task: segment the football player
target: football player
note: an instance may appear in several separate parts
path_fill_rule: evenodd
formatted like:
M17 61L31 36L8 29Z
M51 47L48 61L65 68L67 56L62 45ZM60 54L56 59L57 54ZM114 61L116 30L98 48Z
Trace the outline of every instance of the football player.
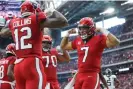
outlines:
M105 73L104 77L109 87L109 89L114 89L119 87L120 83L116 76L117 75L113 75L112 73L112 70L108 68L105 70Z
M58 62L62 62L64 61L69 62L70 58L67 51L64 51L59 48L59 46L55 48L52 48L52 38L50 36L46 35L45 36L44 34L42 43L43 49L43 54L42 58L43 58L44 69L46 74L47 84L47 85L51 85L49 86L50 87L46 86L47 88L45 89L60 89L57 77L57 64Z
M93 23L93 19L89 17L85 17L81 19L78 24L78 30L79 36L76 37L72 42L68 40L69 35L74 33L76 32L75 29L69 30L67 35L62 39L61 44L61 48L65 50L72 50L77 49L78 57L78 74L76 76L76 81L74 87L74 89L99 89L100 85L99 84L99 75L101 67L101 59L102 53L104 49L105 48L110 47L108 48L117 46L120 42L114 35L107 30L105 29L96 27L94 21ZM97 34L99 35L94 34L97 32L101 32L103 34Z
M65 17L60 13L57 11L53 9L49 9L46 13L51 13L52 17L50 18L46 17L45 12L37 12L36 10L38 5L35 3L28 1L26 1L22 3L21 7L20 5L21 16L22 17L13 19L9 22L8 29L7 27L3 28L1 32L0 31L0 36L4 36L3 37L12 35L13 39L15 43L16 48L16 52L17 59L15 63L16 63L14 69L14 74L16 82L16 85L17 89L44 89L46 84L46 79L44 71L44 69L41 59L42 61L42 41L43 31L42 31L44 27L51 28L57 28L62 27L67 25L67 21Z
M4 57L4 58L0 60L0 89L14 89L15 85L13 81L14 81L13 72L13 67L11 66L14 66L14 63L16 59L15 54L15 44L11 43L13 44L9 44L6 48L6 57Z

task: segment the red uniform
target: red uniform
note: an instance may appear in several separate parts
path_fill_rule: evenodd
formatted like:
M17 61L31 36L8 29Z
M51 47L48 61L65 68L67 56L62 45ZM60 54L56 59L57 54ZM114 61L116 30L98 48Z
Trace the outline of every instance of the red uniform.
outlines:
M59 86L59 84L57 78L57 68L56 70L57 66L57 57L55 57L59 54L58 53L55 49L51 49L53 50L50 50L50 53L46 52L43 51L43 57L42 55L44 67L47 79L47 83L50 83L50 89L60 89Z
M76 77L76 81L75 84L74 89L99 89L99 75L101 63L101 59L102 53L104 49L106 46L106 36L102 35L96 35L98 36L94 36L85 44L80 37L77 37L74 41L73 39L72 45L73 49L77 49L78 55L78 73Z
M14 63L16 59L16 57L12 56L10 57L1 59L0 62L0 89L13 89L10 87L14 87L12 85L7 82L10 82L11 84L11 82L8 77L7 74L8 67L10 64L14 64ZM4 84L4 82L5 82L5 83Z
M46 19L45 13L41 12L37 14L33 14L25 18L20 18L12 19L10 22L9 27L12 33L13 38L15 42L16 50L16 55L18 58L16 62L17 64L16 63L14 71L15 73L16 85L18 89L44 89L45 85L45 80L46 82L44 71L43 65L40 59L41 59L42 53L42 32L39 26L41 25L39 25L41 21ZM18 64L18 61L22 61L20 62Z

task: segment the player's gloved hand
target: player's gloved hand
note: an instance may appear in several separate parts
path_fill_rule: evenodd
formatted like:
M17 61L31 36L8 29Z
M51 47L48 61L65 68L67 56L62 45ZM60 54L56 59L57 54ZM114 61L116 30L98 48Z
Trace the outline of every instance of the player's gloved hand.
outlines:
M55 12L56 10L52 8L47 8L45 11L46 15L49 17L53 14L54 10Z

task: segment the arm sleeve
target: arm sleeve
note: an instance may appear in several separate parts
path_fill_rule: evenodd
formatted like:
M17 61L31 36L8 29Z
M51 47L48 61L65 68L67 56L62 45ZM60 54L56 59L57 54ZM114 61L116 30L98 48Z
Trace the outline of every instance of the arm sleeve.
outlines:
M100 34L100 42L102 47L106 48L107 47L106 43L107 37L106 36L102 34L101 36Z
M51 53L57 56L58 54L58 50L57 52L56 48L52 48L51 51Z
M9 60L9 64L14 64L14 63L16 59L16 57L10 57Z
M46 14L43 12L39 12L38 15L38 21L40 22L46 19Z
M77 44L76 46L77 40L77 38L73 40L72 43L72 47L73 49L77 49Z

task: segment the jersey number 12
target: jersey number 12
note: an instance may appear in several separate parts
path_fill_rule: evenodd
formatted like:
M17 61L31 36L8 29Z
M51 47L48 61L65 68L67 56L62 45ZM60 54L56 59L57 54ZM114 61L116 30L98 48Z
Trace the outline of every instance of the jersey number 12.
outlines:
M21 29L20 32L22 32L26 31L28 33L24 36L20 37L20 40L19 37L19 30L17 29L16 28L14 32L15 36L16 48L16 50L23 49L32 48L32 44L29 43L27 44L24 43L24 40L30 39L32 35L31 29L29 27L25 27Z

